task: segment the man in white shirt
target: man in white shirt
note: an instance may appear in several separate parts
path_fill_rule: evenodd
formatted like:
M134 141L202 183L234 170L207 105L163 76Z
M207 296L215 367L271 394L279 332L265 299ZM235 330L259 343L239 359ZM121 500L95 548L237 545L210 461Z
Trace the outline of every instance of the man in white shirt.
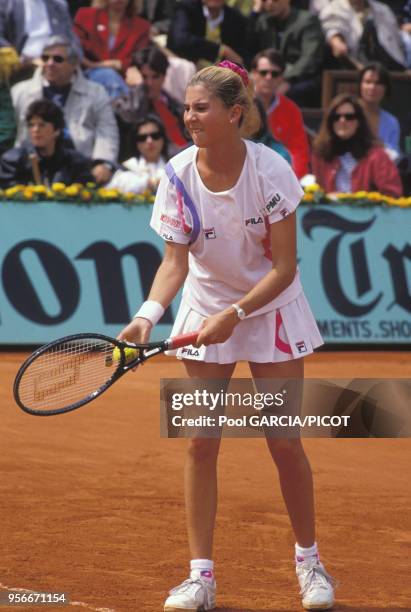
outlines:
M75 44L78 50L81 51L81 47L72 30L72 24L66 0L0 0L0 47L14 47L20 57L22 64L33 63L38 63L42 50L47 39L52 35L63 35Z

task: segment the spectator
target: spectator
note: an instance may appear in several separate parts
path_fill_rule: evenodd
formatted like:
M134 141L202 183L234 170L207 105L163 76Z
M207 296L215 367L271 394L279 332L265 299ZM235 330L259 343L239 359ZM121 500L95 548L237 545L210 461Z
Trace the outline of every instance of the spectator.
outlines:
M309 162L309 145L305 131L301 112L295 103L279 93L284 82L284 76L285 64L282 55L274 49L268 49L259 53L253 58L251 75L254 83L256 96L261 100L266 112L269 127L274 137L286 147L291 156L293 169L299 179L307 174Z
M79 61L76 49L68 40L60 36L49 38L42 55L43 67L38 69L32 78L13 85L12 96L18 123L17 145L21 144L27 136L27 128L25 120L27 109L32 101L44 97L55 102L63 109L67 134L72 140L75 147L94 162L93 173L96 183L104 183L108 181L117 162L118 148L118 130L108 95L101 86L84 78L78 65Z
M143 80L142 84L132 87L127 95L120 97L113 101L113 107L120 126L121 151L120 158L122 160L134 154L135 148L134 140L130 142L130 136L134 137L134 125L148 114L156 114L161 120L164 125L173 155L183 148L187 143L183 121L183 105L163 90L163 86L168 66L168 60L164 53L154 45L138 52L134 57L133 62L140 72Z
M69 3L69 8L70 14L73 19L77 12L81 7L86 7L90 6L91 2L91 0L70 0Z
M0 155L9 148L12 147L16 136L16 124L15 115L10 92L10 77L13 71L19 63L19 59L14 48L10 47L1 47L0 50Z
M384 194L400 198L402 190L401 180L397 168L382 147L377 144L369 126L362 107L357 98L349 94L339 94L331 103L324 116L318 136L314 139L313 146L312 169L317 181L326 192L340 192L377 191Z
M107 187L118 189L124 192L144 193L148 191L153 193L157 190L158 184L164 172L165 166L168 160L167 139L164 127L159 118L154 115L149 115L137 122L135 134L136 144L135 142L136 154L121 165L127 170L118 169Z
M401 35L405 49L406 59L406 64L407 68L411 68L411 0L406 0L402 9L400 17L401 23Z
M142 10L140 15L151 23L151 37L168 33L171 21L174 14L176 4L178 0L143 0L142 5Z
M320 102L321 69L323 62L325 43L319 19L316 15L304 10L290 6L290 0L264 0L263 5L264 11L250 18L249 35L249 45L254 54L268 48L273 48L280 52L284 59L285 65L284 79L281 92L293 100L300 106L317 106Z
M291 157L288 151L284 145L273 137L268 125L266 111L260 99L256 98L255 97L254 102L260 116L260 128L252 135L250 139L257 143L261 143L275 151L285 159L291 166Z
M400 148L400 125L398 119L380 106L383 99L391 94L391 81L389 72L379 63L371 63L366 65L360 73L359 78L360 99L372 132L384 145L385 149L393 160L398 159L401 153Z
M71 18L67 6L66 0L0 0L0 47L14 47L19 55L22 67L29 67L38 62L47 39L54 35L63 35L80 50L79 42L73 33Z
M64 117L61 108L48 100L39 100L31 103L27 110L26 119L30 139L30 143L10 150L3 154L0 160L0 185L4 188L17 184L41 184L49 186L54 182L61 182L66 184L79 183L86 183L93 180L91 172L91 161L73 148L65 146L63 140Z
M344 63L348 61L359 70L366 63L373 61L381 62L389 70L403 70L406 65L406 59L404 47L395 15L388 6L374 0L333 0L320 12L320 20L333 56Z
M157 45L168 59L168 65L163 85L163 89L167 92L174 98L184 104L186 87L189 81L196 71L196 67L193 62L177 56L168 49ZM140 72L134 62L128 69L126 75L126 82L129 87L142 84L142 77ZM152 46L158 44L153 41Z
M259 6L262 0L226 0L226 4L231 7L239 10L244 16L248 17L254 9L256 2Z
M128 92L128 88L123 78L127 69L130 65L133 53L147 46L150 38L150 23L137 15L136 0L93 0L93 7L87 8L80 8L74 20L74 30L80 39L84 52L83 66L87 68L86 73L87 77L105 87L112 99Z
M225 0L182 0L177 4L174 17L171 23L168 38L168 48L178 55L196 63L198 68L203 67L208 64L214 63L218 60L227 59L240 64L244 63L247 56L246 37L247 19L237 10L226 5Z

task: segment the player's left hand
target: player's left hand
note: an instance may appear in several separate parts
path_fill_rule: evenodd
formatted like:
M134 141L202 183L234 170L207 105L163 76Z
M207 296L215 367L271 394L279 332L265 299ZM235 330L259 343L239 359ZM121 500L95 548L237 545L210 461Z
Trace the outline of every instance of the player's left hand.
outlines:
M199 334L197 342L195 346L200 347L202 344L206 346L212 344L225 342L231 336L236 325L239 321L236 313L233 308L233 313L231 310L222 312L209 317L204 321Z

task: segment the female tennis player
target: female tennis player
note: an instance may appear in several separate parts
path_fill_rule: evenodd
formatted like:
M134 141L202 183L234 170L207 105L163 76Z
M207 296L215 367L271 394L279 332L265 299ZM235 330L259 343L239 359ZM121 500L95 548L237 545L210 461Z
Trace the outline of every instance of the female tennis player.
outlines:
M257 114L252 103L253 92L247 72L238 65L225 61L217 66L207 67L194 75L187 88L184 120L195 144L171 159L160 183L150 225L165 239L165 254L154 280L148 301L144 302L134 319L121 333L119 338L137 342L146 342L151 331L184 282L183 296L172 333L190 332L201 328L196 351L178 351L189 377L230 380L237 361L247 360L254 378L299 378L303 376L303 357L323 343L302 289L296 263L296 232L295 211L303 192L288 163L270 148L244 139L256 131ZM211 610L215 608L216 587L212 548L217 499L216 466L220 440L211 438L190 439L185 470L185 496L191 565L189 578L170 592L163 609L168 612L180 610ZM279 472L281 488L296 540L295 551L296 569L305 610L330 609L334 603L333 582L320 561L315 536L312 473L300 440L267 438L268 447Z

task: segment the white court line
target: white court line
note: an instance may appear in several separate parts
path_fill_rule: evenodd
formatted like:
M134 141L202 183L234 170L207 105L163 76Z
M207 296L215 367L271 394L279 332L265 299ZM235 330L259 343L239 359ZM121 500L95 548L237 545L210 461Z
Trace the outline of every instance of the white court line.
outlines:
M68 605L81 607L85 608L94 612L115 612L115 609L105 608L97 608L87 603L74 601L70 601L69 603L63 605ZM28 589L15 587L10 587L0 582L0 589L22 593L33 594L40 593L44 591L36 590L36 591ZM33 603L33 605L48 605L47 603L43 604L37 604ZM13 604L17 607L21 607L19 605ZM25 604L28 602L23 602L21 603Z

